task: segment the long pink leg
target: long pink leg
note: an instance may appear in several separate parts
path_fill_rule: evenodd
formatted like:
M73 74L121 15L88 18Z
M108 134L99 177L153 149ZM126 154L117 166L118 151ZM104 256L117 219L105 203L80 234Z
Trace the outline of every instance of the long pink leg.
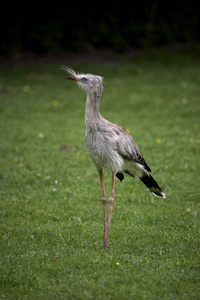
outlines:
M107 197L106 193L103 179L103 175L102 170L99 170L99 175L101 184L102 194L102 202L103 206L104 220L104 248L108 248L105 246L107 245L106 240L107 242L107 222L106 205Z
M108 248L108 244L109 232L111 224L112 214L114 202L115 196L114 190L115 180L115 174L113 171L112 176L112 185L111 194L109 200L109 211L108 224L106 238L106 243L104 243L104 247L107 248Z

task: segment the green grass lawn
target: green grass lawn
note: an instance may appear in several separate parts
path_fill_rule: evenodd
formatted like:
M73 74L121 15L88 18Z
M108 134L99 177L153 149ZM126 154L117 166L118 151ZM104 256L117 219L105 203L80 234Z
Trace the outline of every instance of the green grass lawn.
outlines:
M108 250L103 249L103 211L101 201L101 191L98 174L87 153L84 143L84 117L86 94L73 83L65 80L66 76L58 63L17 66L11 68L5 67L0 70L0 218L0 299L177 299L200 299L200 190L199 186L200 158L200 57L197 52L181 51L181 53L162 51L131 56L120 56L110 63L106 60L94 62L81 61L78 63L67 61L62 62L75 70L104 76L104 91L100 109L103 116L113 122L120 124L130 131L152 170L152 174L167 195L167 199L160 199L153 196L140 181L127 176L124 184L116 179L115 200ZM104 171L107 195L111 188L111 172ZM60 151L64 144L66 151Z

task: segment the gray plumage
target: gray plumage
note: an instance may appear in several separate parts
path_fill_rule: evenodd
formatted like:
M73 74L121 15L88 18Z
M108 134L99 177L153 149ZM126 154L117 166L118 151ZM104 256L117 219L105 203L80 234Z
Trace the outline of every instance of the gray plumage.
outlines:
M100 100L103 90L103 78L99 76L90 74L79 74L69 68L62 66L61 68L70 74L70 76L66 78L76 81L78 85L85 89L87 93L86 109L85 114L86 133L85 134L85 143L90 157L98 169L102 186L102 194L105 199L105 194L102 173L103 168L109 169L119 180L124 181L124 177L123 172L133 177L138 177L148 188L154 195L165 198L165 195L157 183L150 174L151 170L144 159L140 150L127 130L122 127L103 118L99 111ZM107 230L107 238L104 238L104 246L108 248L108 241L109 227ZM114 196L114 178L113 180L113 194ZM104 216L104 223L105 221L105 214Z

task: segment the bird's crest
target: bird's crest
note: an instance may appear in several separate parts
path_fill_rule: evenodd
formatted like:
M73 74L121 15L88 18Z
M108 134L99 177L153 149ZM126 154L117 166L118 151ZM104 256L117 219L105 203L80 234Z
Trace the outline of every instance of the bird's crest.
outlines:
M64 65L63 65L59 68L62 70L63 70L73 76L76 76L80 74L77 73L73 70L68 67L67 67Z

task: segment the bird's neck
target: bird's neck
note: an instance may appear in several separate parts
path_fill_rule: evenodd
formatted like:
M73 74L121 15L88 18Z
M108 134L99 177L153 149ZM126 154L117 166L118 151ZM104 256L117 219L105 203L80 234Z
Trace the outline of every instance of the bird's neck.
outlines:
M96 92L90 92L92 93L88 93L87 96L86 106L85 119L86 127L94 127L96 123L97 125L98 123L102 117L99 111L100 102L101 94L100 94Z

